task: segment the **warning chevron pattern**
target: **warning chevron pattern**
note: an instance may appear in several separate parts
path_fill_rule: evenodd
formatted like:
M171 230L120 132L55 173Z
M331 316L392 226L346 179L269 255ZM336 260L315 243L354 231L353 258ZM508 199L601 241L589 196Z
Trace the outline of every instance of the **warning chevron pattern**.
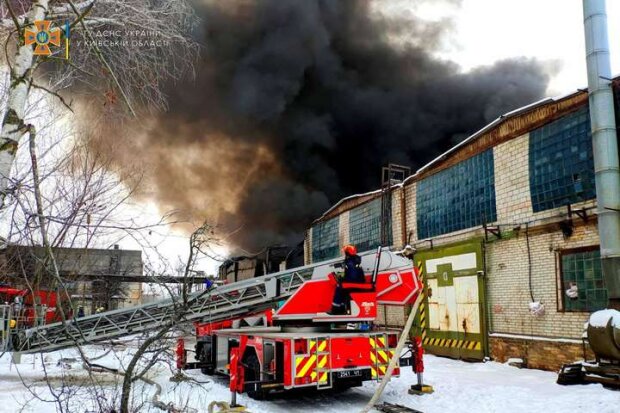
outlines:
M371 365L371 374L373 379L377 379L385 375L390 361L394 354L393 350L388 348L386 342L386 337L378 335L373 337L369 337L369 340L371 349L370 353Z
M422 297L419 308L420 319L421 335L423 342L425 342L427 333L426 330L426 302L425 304L426 296L426 290L424 277L423 266L421 261L417 261L417 266L418 272L422 286Z
M458 348L470 350L481 350L481 343L478 341L461 340L453 339L427 338L423 340L423 344L433 346L453 348Z
M295 378L301 378L308 377L312 380L309 382L317 382L317 377L319 384L327 383L328 377L328 371L322 371L330 369L328 365L327 340L323 339L321 340L309 340L308 351L308 355L297 355L295 358Z

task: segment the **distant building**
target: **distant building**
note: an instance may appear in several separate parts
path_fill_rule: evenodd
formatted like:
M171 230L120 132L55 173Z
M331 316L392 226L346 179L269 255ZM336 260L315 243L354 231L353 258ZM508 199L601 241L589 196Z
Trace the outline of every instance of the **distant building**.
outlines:
M287 268L292 268L304 265L304 252L303 243L300 244L294 248L283 246L274 246L268 247L256 255L240 256L232 257L226 260L219 268L219 272L218 279L230 283L256 277L258 277L283 270Z
M102 308L108 310L139 305L142 298L142 282L122 282L121 277L143 276L143 265L141 251L123 250L116 246L112 249L54 248L55 256L61 278L75 309L82 306L86 315ZM46 263L45 259L46 255L43 247L9 246L0 253L0 277L3 281L22 288L29 288L28 284L37 285L42 289L54 288L55 281L48 271L44 270Z
M362 251L372 249L381 243L382 216L389 227L383 232L388 244L398 249L409 243L417 248L415 263L423 270L425 294L415 329L422 336L427 352L458 358L482 360L486 355L503 362L510 357L522 358L531 368L556 369L563 363L582 358L582 328L590 312L607 307L607 291L601 274L591 133L587 91L579 91L557 99L545 99L502 116L420 169L401 184L393 187L388 197L391 206L382 214L382 191L344 198L316 220L307 232L305 243L305 262L309 263L336 257L344 244L353 243ZM402 326L406 315L402 308L386 308L380 313L379 321L387 325ZM620 79L616 78L614 84L616 112L620 114Z

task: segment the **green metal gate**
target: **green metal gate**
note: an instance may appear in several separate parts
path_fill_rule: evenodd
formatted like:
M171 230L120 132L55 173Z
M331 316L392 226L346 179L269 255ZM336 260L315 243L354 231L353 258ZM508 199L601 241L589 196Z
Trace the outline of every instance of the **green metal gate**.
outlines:
M418 252L415 257L416 263L422 274L424 285L424 297L418 315L418 333L422 338L425 352L456 358L482 360L486 352L486 336L484 307L484 268L481 242L467 242Z

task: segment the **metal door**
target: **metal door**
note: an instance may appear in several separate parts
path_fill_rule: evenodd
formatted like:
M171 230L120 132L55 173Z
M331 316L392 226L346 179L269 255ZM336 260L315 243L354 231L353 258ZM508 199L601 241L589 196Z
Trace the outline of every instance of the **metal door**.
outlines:
M484 302L484 289L483 264L481 243L475 242L448 246L420 252L416 254L416 260L424 281L424 303L419 312L419 324L425 350L431 353L455 358L482 359L485 354L485 327L483 314Z

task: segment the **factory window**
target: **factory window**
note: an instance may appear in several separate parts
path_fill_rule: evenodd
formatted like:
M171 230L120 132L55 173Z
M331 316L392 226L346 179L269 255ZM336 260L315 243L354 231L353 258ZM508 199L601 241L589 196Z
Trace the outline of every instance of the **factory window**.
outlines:
M577 202L595 198L594 170L589 113L588 106L560 119L535 130L530 133L529 146L529 157L530 187L533 211L537 212L559 207Z
M337 217L318 223L312 227L312 260L315 262L334 258L339 255L339 240L338 236L339 228L339 218Z
M381 243L381 197L372 201L359 206L350 211L349 220L349 242L357 247L359 252L367 251L378 247ZM388 212L386 229L387 233L387 245L392 245L391 214L391 207L387 207Z
M565 250L560 253L560 261L561 293L562 299L560 302L564 311L585 311L590 312L606 308L608 302L607 291L605 287L601 268L600 251L598 246L569 250Z
M484 222L492 222L496 220L496 212L494 178L493 151L489 149L473 157L463 161L447 169L430 176L418 182L417 191L417 224L418 238L423 239L480 225Z

